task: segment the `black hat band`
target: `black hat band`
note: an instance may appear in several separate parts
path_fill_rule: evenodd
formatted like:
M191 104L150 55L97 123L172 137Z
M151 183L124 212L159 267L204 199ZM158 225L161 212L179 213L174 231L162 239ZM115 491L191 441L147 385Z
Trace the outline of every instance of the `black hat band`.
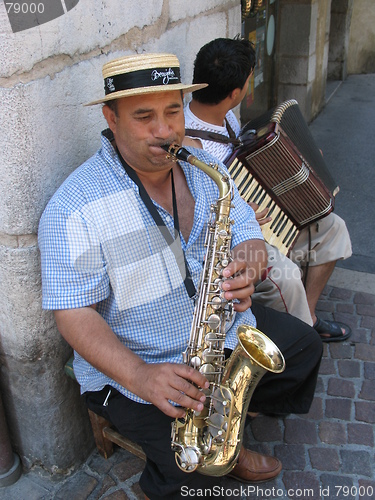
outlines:
M144 87L178 84L180 83L180 67L171 67L169 68L153 68L135 71L134 72L111 76L104 79L104 83L105 95L120 91Z

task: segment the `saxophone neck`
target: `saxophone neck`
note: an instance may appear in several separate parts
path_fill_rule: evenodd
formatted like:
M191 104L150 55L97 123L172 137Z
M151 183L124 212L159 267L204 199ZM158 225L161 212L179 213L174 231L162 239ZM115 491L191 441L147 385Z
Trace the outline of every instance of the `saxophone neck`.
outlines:
M180 160L189 163L194 166L195 166L204 172L210 177L211 177L218 187L219 191L219 200L227 198L231 198L232 186L231 180L224 170L220 169L219 164L207 164L200 160L189 152L188 150L176 144L168 145L161 146L168 154L171 159L175 161Z

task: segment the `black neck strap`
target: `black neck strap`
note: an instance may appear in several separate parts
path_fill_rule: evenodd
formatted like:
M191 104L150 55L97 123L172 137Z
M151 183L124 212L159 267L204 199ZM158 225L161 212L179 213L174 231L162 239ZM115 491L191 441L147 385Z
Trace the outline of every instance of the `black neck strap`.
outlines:
M116 147L117 153L124 168L130 178L137 184L141 198L146 207L153 218L157 226L167 243L172 249L176 247L173 246L177 238L180 239L180 231L176 197L173 176L173 172L171 169L172 199L175 236L175 240L172 237L168 229L147 192L134 169L132 169L125 161ZM180 249L184 259L185 279L182 271L181 273L184 280L184 284L190 298L194 297L196 291L187 263L185 255L180 244ZM173 252L178 264L179 260L175 252ZM181 270L180 265L179 268Z

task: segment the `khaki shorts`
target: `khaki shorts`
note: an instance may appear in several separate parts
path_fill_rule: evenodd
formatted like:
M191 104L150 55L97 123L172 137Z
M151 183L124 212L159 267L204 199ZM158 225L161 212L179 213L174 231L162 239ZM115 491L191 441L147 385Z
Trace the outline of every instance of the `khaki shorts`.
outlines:
M315 266L343 259L346 259L352 255L352 249L350 237L345 223L340 217L331 212L328 216L310 225L309 227L302 230L289 256L291 260L303 268L309 261L309 265ZM311 250L309 253L309 228L311 232Z

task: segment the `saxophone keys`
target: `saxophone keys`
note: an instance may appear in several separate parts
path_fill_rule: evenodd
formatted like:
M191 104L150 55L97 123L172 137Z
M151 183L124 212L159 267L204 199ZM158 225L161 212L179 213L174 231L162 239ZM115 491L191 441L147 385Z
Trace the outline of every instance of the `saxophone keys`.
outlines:
M213 403L216 413L226 417L230 413L232 396L230 391L227 389L222 387L218 387L214 392L212 396Z
M195 369L200 371L200 370L202 363L202 359L198 356L193 356L190 360L190 366L191 366Z
M223 305L223 301L221 297L220 296L216 296L214 297L213 297L210 303L211 306L213 310L217 310L221 309Z
M209 363L204 363L199 370L199 372L205 376L209 382L212 382L214 380L216 371L213 365Z
M208 426L208 430L210 434L216 442L221 442L224 440L227 430L227 423L224 417L217 413L213 413L209 418L207 422Z
M221 323L221 319L219 315L215 314L211 314L208 318L205 323L208 325L211 330L217 330L219 327Z
M192 447L181 447L175 452L175 459L177 464L180 469L186 472L192 472L196 470L200 461L201 454L199 450ZM178 446L175 442L174 444Z

